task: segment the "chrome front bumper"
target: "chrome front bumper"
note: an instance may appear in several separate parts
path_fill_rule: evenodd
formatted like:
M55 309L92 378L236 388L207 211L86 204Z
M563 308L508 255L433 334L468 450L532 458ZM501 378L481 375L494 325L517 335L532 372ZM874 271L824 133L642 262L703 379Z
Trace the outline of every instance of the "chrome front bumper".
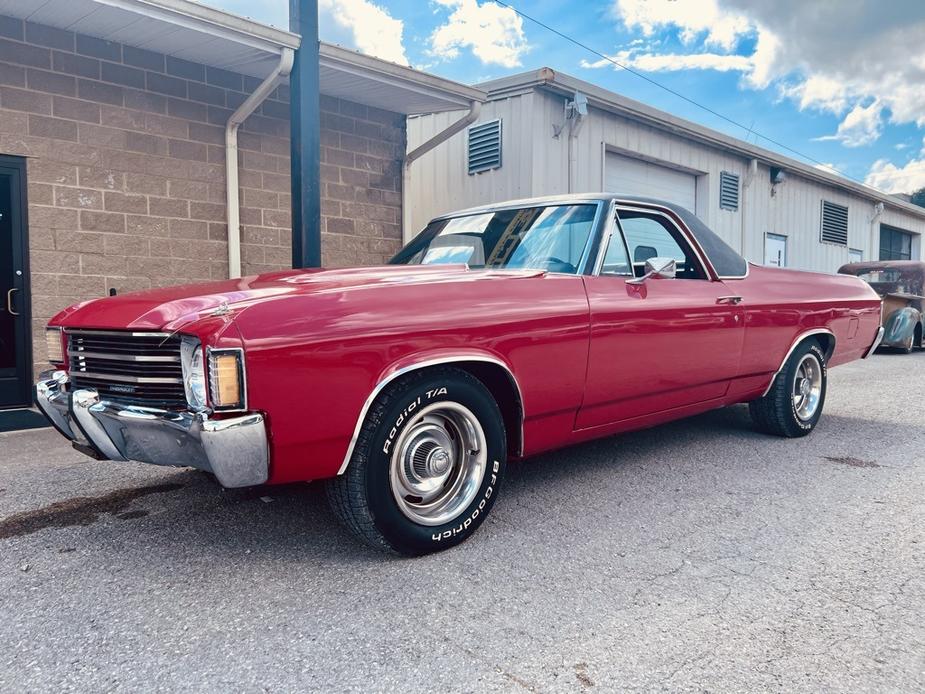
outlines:
M92 389L69 390L67 373L61 371L43 372L35 387L35 403L56 429L79 448L94 453L98 458L119 461L133 461L166 466L187 466L211 472L224 487L246 487L264 483L268 477L269 454L267 433L263 416L257 413L225 419L211 419L204 413L165 410L127 405L101 399L97 391Z
M862 358L866 359L876 351L881 344L883 340L885 334L885 330L882 326L879 327L877 335L872 345L868 349L865 353Z

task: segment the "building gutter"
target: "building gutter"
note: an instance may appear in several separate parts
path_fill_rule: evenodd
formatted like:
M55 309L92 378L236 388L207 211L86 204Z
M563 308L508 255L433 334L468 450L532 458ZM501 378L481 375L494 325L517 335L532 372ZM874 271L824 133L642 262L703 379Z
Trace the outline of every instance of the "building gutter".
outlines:
M411 166L414 161L444 142L476 121L479 117L482 105L481 101L472 100L469 104L469 111L462 117L443 130L437 133L420 145L406 154L402 169L402 233L404 242L410 241L412 237L411 222L411 211L408 198L408 192L410 188L410 182Z
M289 75L293 66L295 54L293 48L281 47L279 64L246 100L236 109L227 122L225 130L226 186L227 231L229 278L237 278L241 276L241 247L238 148L238 130L241 125L277 87L279 80Z

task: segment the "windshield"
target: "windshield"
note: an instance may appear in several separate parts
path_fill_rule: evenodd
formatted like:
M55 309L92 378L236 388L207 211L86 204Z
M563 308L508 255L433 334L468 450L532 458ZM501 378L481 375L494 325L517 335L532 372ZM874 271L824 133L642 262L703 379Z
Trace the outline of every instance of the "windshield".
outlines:
M597 208L595 204L582 204L511 209L439 220L430 223L423 232L391 260L391 264L468 264L470 268L536 269L564 273L576 274L592 231Z

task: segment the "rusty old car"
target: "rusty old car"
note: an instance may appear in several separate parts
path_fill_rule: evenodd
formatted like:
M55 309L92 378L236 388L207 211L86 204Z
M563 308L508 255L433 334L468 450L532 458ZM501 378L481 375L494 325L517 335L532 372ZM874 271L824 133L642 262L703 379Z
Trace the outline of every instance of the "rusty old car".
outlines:
M384 267L290 270L203 284L156 289L79 303L55 315L46 331L53 368L36 385L36 402L49 419L78 449L96 458L201 468L227 487L326 480L332 507L358 537L378 548L414 555L444 549L471 537L498 499L507 461L744 402L760 430L784 437L804 437L817 426L825 402L828 369L869 355L880 337L880 298L857 277L808 273L750 265L694 215L679 206L647 199L588 194L510 202L437 217Z
M925 326L925 261L879 261L847 264L839 268L839 273L855 276L866 281L883 299L882 324L884 331L882 346L910 353L917 347L923 348L923 330Z

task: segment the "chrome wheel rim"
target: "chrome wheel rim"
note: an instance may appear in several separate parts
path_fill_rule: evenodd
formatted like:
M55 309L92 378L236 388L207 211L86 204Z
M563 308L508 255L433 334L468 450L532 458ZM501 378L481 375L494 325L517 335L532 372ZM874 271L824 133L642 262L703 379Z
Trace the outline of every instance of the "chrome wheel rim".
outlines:
M821 400L822 386L822 365L816 356L812 354L807 354L801 360L796 371L792 388L794 409L798 418L802 421L808 421L816 414Z
M441 402L426 407L412 417L395 443L390 462L390 482L393 495L401 512L409 519L421 525L434 526L445 524L460 515L474 500L483 481L487 464L487 447L484 431L477 418L469 409L455 402Z

